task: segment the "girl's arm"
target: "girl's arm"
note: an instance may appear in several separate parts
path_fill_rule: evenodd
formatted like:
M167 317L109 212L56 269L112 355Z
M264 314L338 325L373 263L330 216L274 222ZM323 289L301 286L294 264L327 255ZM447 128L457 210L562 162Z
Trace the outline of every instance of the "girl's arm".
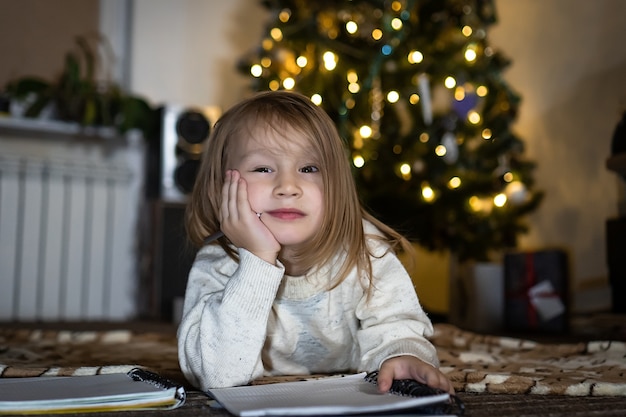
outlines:
M216 387L225 387L245 384L262 375L263 369L261 353L266 336L267 323L271 308L284 273L283 265L271 265L243 249L239 250L240 263L236 263L225 254L222 248L216 245L208 245L199 252L190 272L185 298L183 317L178 330L179 362L182 370L189 382L203 390Z
M377 257L372 257L372 271L374 278L374 285L369 299L365 295L358 305L356 313L360 323L360 329L357 336L361 352L360 370L369 371L380 369L383 362L389 358L406 355L415 357L435 367L439 365L436 350L427 338L433 335L432 324L420 305L411 280L404 267L396 256L390 252L383 254L383 248L377 247Z

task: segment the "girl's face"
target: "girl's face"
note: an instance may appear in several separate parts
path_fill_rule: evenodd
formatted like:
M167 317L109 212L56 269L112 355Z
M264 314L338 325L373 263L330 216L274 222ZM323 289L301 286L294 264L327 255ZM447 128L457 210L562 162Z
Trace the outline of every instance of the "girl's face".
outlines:
M236 169L247 182L248 190L248 198L251 208L257 213L261 213L261 219L284 249L295 248L309 241L321 227L324 214L324 190L322 173L320 169L318 157L308 144L307 140L301 132L288 128L282 135L272 128L263 127L252 130L249 135L237 138L228 153L227 169Z

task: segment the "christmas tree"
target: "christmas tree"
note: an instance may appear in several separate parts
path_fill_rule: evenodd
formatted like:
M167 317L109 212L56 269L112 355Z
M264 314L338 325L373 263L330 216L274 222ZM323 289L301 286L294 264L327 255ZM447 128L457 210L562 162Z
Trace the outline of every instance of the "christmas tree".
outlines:
M307 95L333 118L351 153L354 174L363 203L375 215L429 250L450 250L461 259L487 260L491 251L515 246L519 234L526 231L524 217L538 206L543 194L533 189L533 163L525 159L523 142L509 129L515 120L520 98L504 80L501 74L510 61L488 44L487 28L496 22L494 3L488 0L269 0L262 3L273 15L261 44L241 61L240 70L250 75L253 90L289 89Z

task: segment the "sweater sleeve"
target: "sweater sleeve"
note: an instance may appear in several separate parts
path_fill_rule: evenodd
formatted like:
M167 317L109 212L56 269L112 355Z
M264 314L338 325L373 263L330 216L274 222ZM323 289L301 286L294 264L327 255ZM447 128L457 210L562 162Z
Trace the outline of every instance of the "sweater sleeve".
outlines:
M268 317L284 272L282 265L271 265L243 249L239 249L239 263L233 262L218 245L208 245L200 250L190 271L186 292L182 319L178 329L178 347L181 370L190 383L205 391L211 388L232 386L245 384L262 375L263 371L261 352L265 341Z
M370 371L379 369L383 361L392 357L403 355L414 356L434 366L439 366L436 349L427 338L433 335L432 323L423 310L420 304L411 280L404 267L394 253L388 252L378 257L372 257L374 284L370 298L365 297L359 302L356 312L360 325L357 336L361 353L360 371Z

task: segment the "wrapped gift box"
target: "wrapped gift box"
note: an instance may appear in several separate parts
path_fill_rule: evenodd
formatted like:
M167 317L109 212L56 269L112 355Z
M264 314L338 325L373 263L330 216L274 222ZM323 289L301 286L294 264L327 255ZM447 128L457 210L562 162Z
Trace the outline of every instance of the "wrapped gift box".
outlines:
M507 253L504 258L504 315L505 327L510 330L526 330L556 332L565 332L568 328L568 267L567 256L563 250L543 250L541 251Z

